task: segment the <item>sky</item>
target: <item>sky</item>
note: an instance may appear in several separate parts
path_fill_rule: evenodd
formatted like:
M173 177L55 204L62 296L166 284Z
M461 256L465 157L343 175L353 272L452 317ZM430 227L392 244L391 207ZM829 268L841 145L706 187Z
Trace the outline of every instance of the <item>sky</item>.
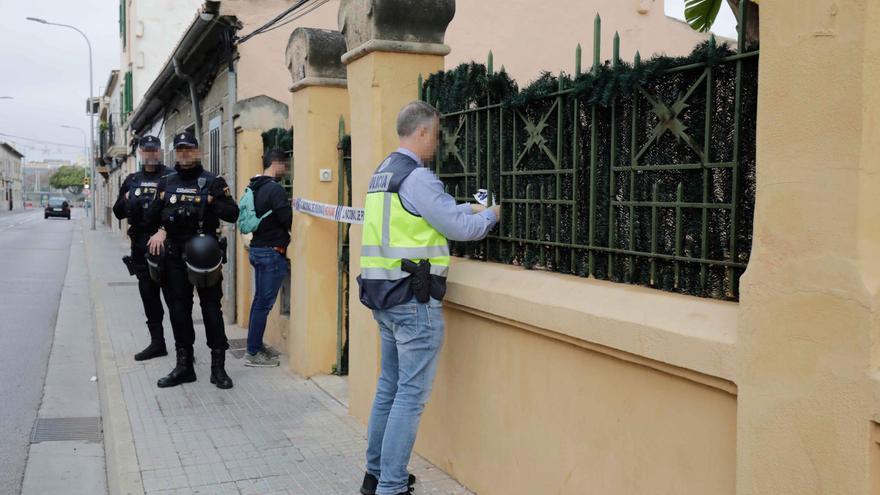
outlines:
M86 43L75 30L24 20L28 16L76 26L88 36L92 44L94 71L94 94L99 97L112 69L116 69L120 60L120 43L118 27L118 0L0 0L0 59L4 68L0 83L0 96L10 96L14 99L0 99L0 133L38 140L71 145L72 147L38 143L34 141L0 135L0 141L10 142L26 155L27 161L38 161L45 158L75 159L83 154L83 135L80 131L59 127L65 125L77 127L88 133L89 119L85 112L89 91L88 52Z
M31 162L49 158L74 159L84 155L82 132L60 127L66 125L77 127L88 133L89 121L84 109L88 96L88 54L85 42L80 35L71 29L41 24L25 20L28 16L73 25L85 32L92 44L94 69L94 92L97 97L103 90L111 70L118 68L120 57L120 43L118 27L118 0L0 0L0 59L5 70L0 80L0 97L10 96L14 99L0 99L0 141L12 142ZM735 18L725 2L714 29L717 34L735 38ZM665 14L683 20L684 0L665 0Z
M720 11L712 30L716 35L723 36L733 39L737 38L736 27L736 19L726 0L724 0ZM685 0L665 0L664 9L666 15L680 20L684 20L684 8Z

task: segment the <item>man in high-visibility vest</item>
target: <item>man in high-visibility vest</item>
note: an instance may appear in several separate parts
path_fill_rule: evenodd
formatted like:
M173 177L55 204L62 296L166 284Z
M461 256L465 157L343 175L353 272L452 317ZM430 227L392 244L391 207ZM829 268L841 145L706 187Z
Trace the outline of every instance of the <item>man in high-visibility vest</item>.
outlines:
M445 192L443 184L423 163L434 157L440 127L438 110L425 102L418 101L407 104L398 114L397 125L400 147L386 158L371 178L366 199L360 275L360 301L372 310L380 329L382 366L368 428L368 445L366 455L366 472L361 490L364 495L403 495L411 493L415 479L407 470L421 415L430 394L444 333L444 323L441 302L445 294L450 254L447 240L471 241L485 238L500 218L501 208L456 203L454 198Z

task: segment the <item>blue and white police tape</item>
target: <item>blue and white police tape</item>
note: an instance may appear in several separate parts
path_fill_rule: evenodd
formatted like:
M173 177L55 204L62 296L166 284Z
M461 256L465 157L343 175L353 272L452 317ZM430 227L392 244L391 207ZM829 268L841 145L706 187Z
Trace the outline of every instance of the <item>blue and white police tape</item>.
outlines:
M353 224L363 224L364 220L364 209L337 205L326 204L301 198L295 198L293 201L293 209L300 212L324 219L339 222Z

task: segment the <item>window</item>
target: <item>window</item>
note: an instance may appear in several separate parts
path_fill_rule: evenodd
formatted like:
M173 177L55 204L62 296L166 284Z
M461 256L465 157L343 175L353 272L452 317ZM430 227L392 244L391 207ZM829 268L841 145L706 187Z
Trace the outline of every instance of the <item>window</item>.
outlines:
M126 23L127 25L126 16L126 0L120 0L119 11L119 21L120 35L122 42L123 49L126 45Z
M123 99L122 103L123 109L122 113L123 121L127 120L128 115L133 111L133 80L132 73L130 70L125 73L123 92Z
M211 172L219 175L221 167L221 116L215 116L209 123L209 137L208 158L209 168Z

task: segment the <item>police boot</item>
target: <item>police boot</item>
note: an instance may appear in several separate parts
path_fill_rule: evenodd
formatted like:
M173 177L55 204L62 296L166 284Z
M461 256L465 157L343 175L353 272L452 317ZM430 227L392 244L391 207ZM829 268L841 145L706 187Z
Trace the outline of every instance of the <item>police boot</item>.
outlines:
M160 324L159 326L151 327L149 329L151 340L150 344L142 351L134 355L135 361L142 361L151 359L157 357L166 356L168 353L165 345L163 328Z
M222 349L213 349L211 352L212 363L211 361L211 373L210 382L221 389L229 389L233 387L233 383L231 379L225 371L225 355L226 351Z
M188 383L196 381L196 376L193 365L193 347L179 347L176 349L177 355L177 363L175 368L166 376L158 380L157 384L159 388L164 388L176 386L184 383Z

